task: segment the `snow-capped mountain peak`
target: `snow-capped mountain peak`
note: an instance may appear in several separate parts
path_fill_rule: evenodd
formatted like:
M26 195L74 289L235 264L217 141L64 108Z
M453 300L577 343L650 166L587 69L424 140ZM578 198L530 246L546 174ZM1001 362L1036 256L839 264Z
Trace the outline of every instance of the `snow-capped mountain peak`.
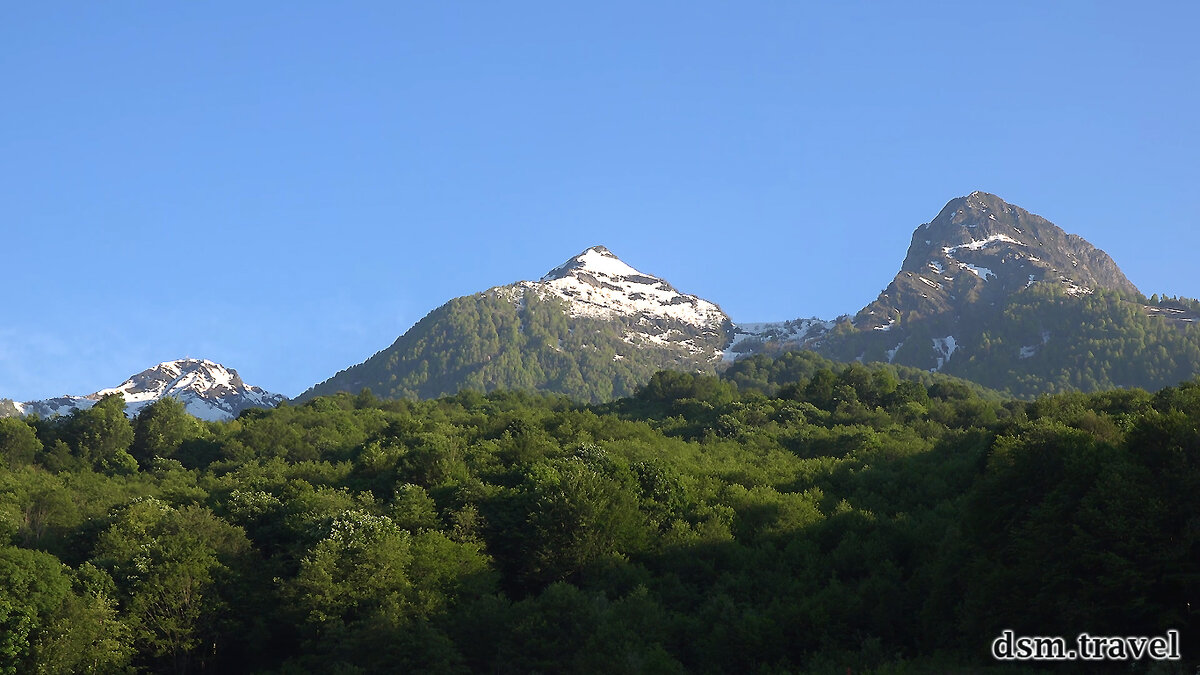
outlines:
M67 396L18 404L18 411L23 414L36 413L45 417L69 413L74 410L89 408L106 395L119 394L125 398L127 415L132 416L149 404L166 396L180 400L190 414L205 420L233 419L243 409L253 407L267 408L277 406L285 397L245 383L236 371L209 360L187 358L161 363L134 375L116 387L101 390L85 396Z
M547 273L540 281L547 282L581 274L589 274L613 277L624 277L632 275L649 277L623 262L605 246L597 245L588 249ZM662 280L655 278L658 282Z
M566 301L571 315L599 318L627 317L678 322L702 329L720 329L729 319L717 305L693 295L681 293L663 279L642 272L625 263L604 246L593 246L551 270L538 281L524 281L504 288L518 292L532 290L542 296L553 295Z

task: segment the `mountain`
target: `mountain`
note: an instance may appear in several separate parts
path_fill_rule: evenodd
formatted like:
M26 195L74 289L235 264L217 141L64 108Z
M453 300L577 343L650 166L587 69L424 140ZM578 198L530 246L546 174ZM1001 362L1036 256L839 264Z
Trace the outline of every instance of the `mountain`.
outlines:
M1162 388L1196 376L1200 369L1200 302L1180 298L1147 300L1107 253L1043 218L988 193L976 192L950 201L930 222L917 226L900 269L875 300L856 313L831 320L808 318L782 322L734 324L715 303L680 292L663 279L638 271L601 246L591 247L534 281L522 281L454 299L430 313L387 348L304 392L299 399L365 388L384 398L432 398L468 389L487 391L500 388L556 392L592 402L632 394L659 369L712 373L745 356L806 349L836 361L884 362L959 377L1008 395L1023 397L1075 389L1088 391L1119 387Z
M880 361L958 376L1013 395L1026 397L1072 389L1093 390L1115 387L1162 388L1196 376L1200 368L1200 303L1188 299L1147 300L1105 252L1043 218L988 193L978 192L950 201L931 222L918 226L899 272L877 298L853 316L830 322L807 319L781 324L749 324L735 326L734 355L804 348L839 361Z
M65 396L37 401L12 404L15 414L37 414L43 417L69 414L72 410L89 408L106 395L121 394L126 402L126 411L131 417L147 405L165 396L176 398L182 402L189 413L201 419L210 420L232 419L245 408L270 408L276 406L286 398L245 383L236 371L208 360L183 359L161 363L134 375L117 387L103 390L84 396Z
M358 392L366 387L379 396L397 398L432 398L468 388L484 391L500 388L553 391L594 402L632 393L656 371L670 368L712 373L721 360L732 329L730 318L714 303L680 292L664 280L631 267L603 246L593 246L556 267L536 281L522 281L451 300L426 316L386 349L302 393L298 400L341 391Z
M1037 283L1058 285L1069 295L1089 294L1100 288L1116 291L1135 297L1141 294L1108 255L1077 235L1069 234L1043 218L1012 205L991 194L976 192L949 202L932 222L918 226L900 271L878 299L859 312L854 323L862 329L883 330L904 316L946 317L948 327L969 306L984 302L989 306Z

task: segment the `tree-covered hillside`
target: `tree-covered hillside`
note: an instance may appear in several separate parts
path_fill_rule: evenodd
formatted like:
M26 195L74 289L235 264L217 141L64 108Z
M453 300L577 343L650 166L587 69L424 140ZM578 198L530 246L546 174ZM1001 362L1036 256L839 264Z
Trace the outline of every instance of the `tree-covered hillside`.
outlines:
M628 336L646 332L644 316L597 318L570 316L565 301L526 290L518 303L501 293L489 292L454 299L432 312L388 348L305 392L299 400L345 391L357 392L365 388L384 398L435 398L467 389L490 391L499 388L562 393L578 400L598 402L628 395L663 368L713 372L715 355L724 345L724 333L708 333L678 322L660 321L655 332L669 337L657 340Z
M62 419L0 419L0 673L148 672L514 672L772 672L855 673L1002 672L987 650L1003 628L1025 635L1158 635L1180 629L1186 662L1152 672L1189 672L1199 661L1196 607L1200 607L1200 382L1164 389L1057 395L1026 402L983 396L964 383L878 366L831 367L808 355L747 361L722 377L661 372L633 396L598 406L524 393L470 391L434 401L381 400L367 394L324 397L270 411L248 410L234 421L200 423L167 398L127 420L116 397ZM1149 662L1104 664L1114 672L1150 672ZM1067 672L1097 672L1088 663Z

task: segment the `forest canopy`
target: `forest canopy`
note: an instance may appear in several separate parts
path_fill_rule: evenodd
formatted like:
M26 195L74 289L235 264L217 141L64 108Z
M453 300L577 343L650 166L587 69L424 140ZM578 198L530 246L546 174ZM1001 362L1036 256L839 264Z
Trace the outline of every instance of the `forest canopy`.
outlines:
M1004 628L1031 635L1156 635L1181 630L1185 658L1195 660L1196 608L1200 609L1200 381L1151 392L1134 389L1012 400L952 378L887 366L840 365L802 354L742 360L722 376L660 371L632 396L600 405L513 391L466 392L432 401L380 400L368 392L321 397L272 410L248 410L230 422L199 422L171 398L153 403L129 421L118 396L65 417L0 420L0 673L149 672L847 672L928 672L992 666L987 646Z

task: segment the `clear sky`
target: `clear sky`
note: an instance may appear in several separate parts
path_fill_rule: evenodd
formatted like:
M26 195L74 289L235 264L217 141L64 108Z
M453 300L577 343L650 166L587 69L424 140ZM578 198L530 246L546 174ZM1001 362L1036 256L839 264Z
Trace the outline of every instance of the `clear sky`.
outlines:
M160 361L189 356L219 360L266 389L292 395L385 347L426 313L452 297L541 274L592 244L605 244L629 264L721 305L738 322L853 313L876 296L899 268L914 227L933 218L946 201L979 188L1039 214L1108 251L1144 293L1198 296L1200 173L1199 3L1056 2L394 2L9 2L0 25L0 238L8 309L0 323L0 396L24 400L109 387Z

